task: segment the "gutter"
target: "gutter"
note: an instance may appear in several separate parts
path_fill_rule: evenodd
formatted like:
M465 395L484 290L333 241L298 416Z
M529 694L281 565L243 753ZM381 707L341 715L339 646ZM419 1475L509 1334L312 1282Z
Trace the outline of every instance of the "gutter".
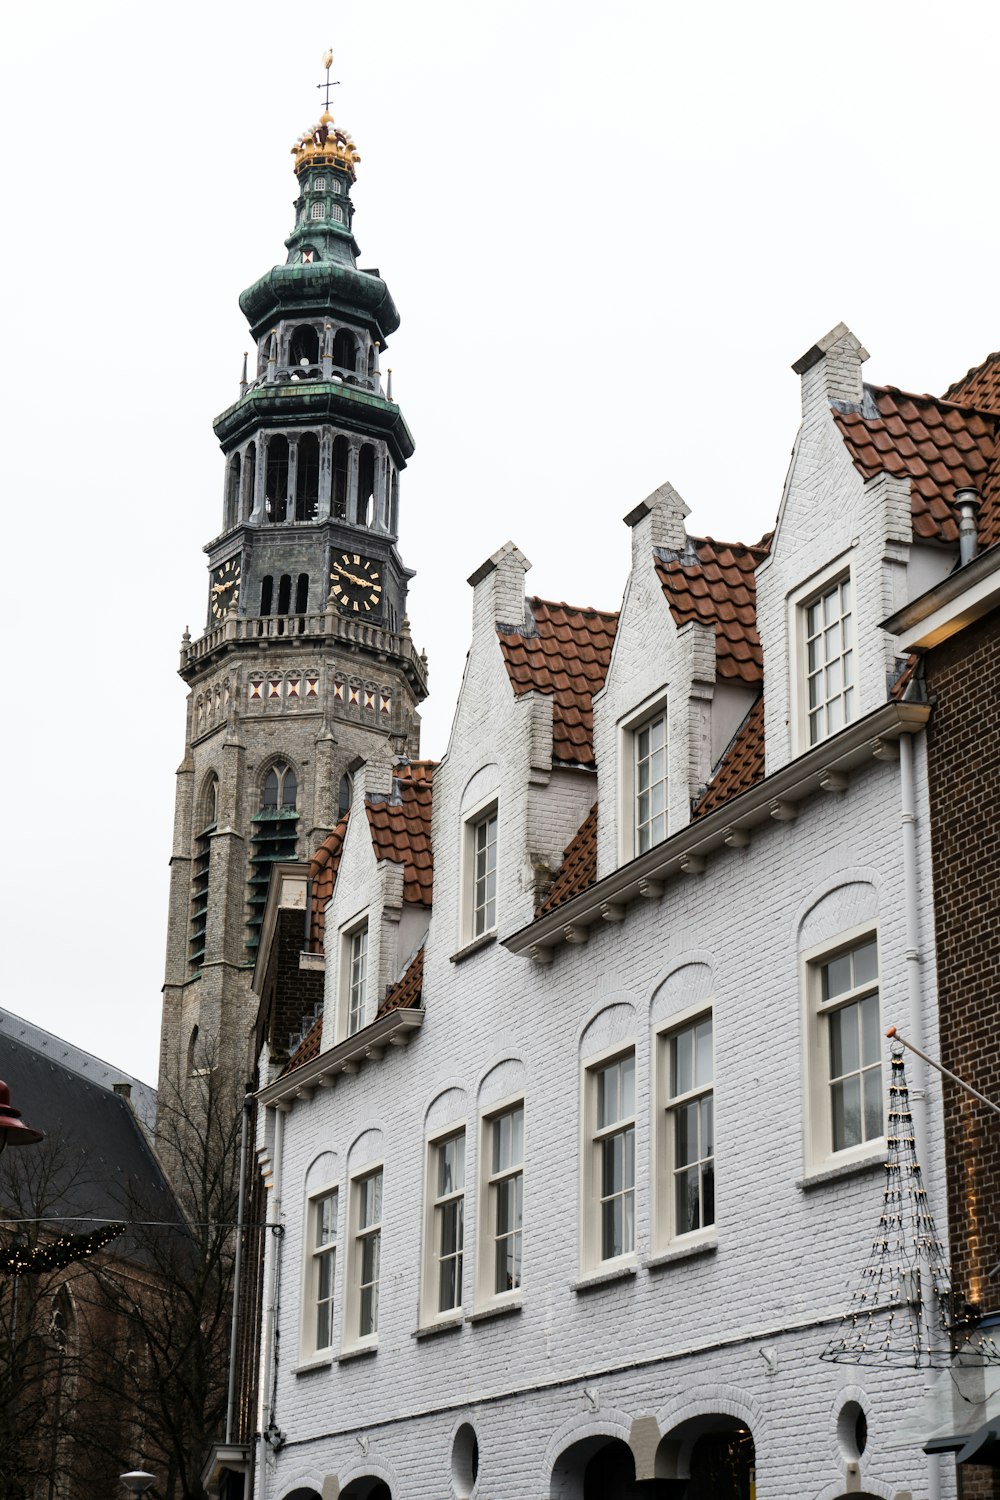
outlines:
M895 637L900 652L925 651L937 646L986 614L1000 607L1000 543L996 543L882 622L882 628Z
M667 840L614 871L577 896L503 940L503 945L511 952L548 964L559 945L587 942L589 928L600 921L619 922L625 919L626 907L637 898L655 899L662 896L666 880L684 874L702 874L706 855L723 847L745 847L755 826L795 820L799 804L819 791L840 793L847 789L847 773L864 766L871 759L896 761L900 737L919 733L930 719L930 705L893 700L808 751L718 809L689 824Z
M320 1088L333 1088L338 1074L353 1074L358 1072L365 1061L379 1061L387 1047L405 1047L422 1025L425 1013L422 1008L410 1007L391 1011L368 1026L259 1090L256 1097L259 1104L287 1112L296 1098L308 1099Z

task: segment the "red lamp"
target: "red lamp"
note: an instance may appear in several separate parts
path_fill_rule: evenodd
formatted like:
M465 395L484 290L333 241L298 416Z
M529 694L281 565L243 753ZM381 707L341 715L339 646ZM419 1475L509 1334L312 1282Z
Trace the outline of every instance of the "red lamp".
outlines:
M29 1126L21 1118L21 1111L11 1106L9 1089L6 1083L0 1081L0 1153L9 1145L27 1145L39 1142L44 1138L44 1133Z

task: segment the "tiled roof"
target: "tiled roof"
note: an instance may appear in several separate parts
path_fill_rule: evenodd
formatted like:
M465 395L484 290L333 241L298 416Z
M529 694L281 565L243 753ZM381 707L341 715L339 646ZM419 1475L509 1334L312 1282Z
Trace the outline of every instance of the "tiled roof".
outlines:
M713 811L763 779L765 767L764 700L762 694L752 706L720 760L710 783L695 805L692 814L693 819Z
M865 387L865 400L860 411L834 409L833 414L857 469L868 479L883 471L911 479L911 510L915 537L954 544L958 538L957 519L951 502L956 488L967 486L983 489L995 448L998 423L996 417L927 396L913 396L892 387Z
M544 899L537 908L536 916L540 916L557 908L595 883L597 868L597 828L598 806L596 802L564 851L562 863Z
M376 1020L392 1011L419 1006L422 996L422 987L424 951L423 945L414 956L403 974L388 990L376 1014Z
M308 952L322 953L324 948L325 908L332 896L341 857L348 821L348 813L345 813L332 831L315 852L310 862L309 872L311 903Z
M711 538L690 538L684 553L671 553L659 548L654 556L656 570L676 624L681 626L695 620L715 629L718 676L756 684L762 680L763 664L755 610L756 586L755 569L767 557L772 534L768 534L756 546L719 542Z
M534 620L534 632L498 625L499 641L510 680L516 695L534 691L553 696L553 757L557 761L594 767L592 697L604 684L618 622L618 615L534 598L528 601Z
M430 907L432 903L433 883L433 855L431 838L432 786L435 763L422 760L395 769L393 790L388 799L374 801L366 797L366 811L377 860L386 860L404 865L404 901Z
M944 394L944 400L962 405L971 406L984 411L1000 414L1000 352L991 353L980 365L971 368L962 378L951 385Z
M321 1050L323 1019L322 1013L317 1018L306 1035L302 1040L282 1071L282 1076L286 1075L302 1065L318 1056Z

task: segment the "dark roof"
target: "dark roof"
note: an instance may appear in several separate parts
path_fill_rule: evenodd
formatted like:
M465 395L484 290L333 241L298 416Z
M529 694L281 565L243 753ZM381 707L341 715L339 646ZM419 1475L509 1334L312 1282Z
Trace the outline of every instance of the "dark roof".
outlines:
M13 1103L27 1123L45 1133L45 1142L17 1149L40 1154L33 1158L48 1180L36 1209L47 1217L66 1219L66 1224L53 1223L52 1232L83 1232L96 1226L86 1220L129 1220L135 1217L137 1203L148 1218L180 1225L180 1213L142 1128L124 1097L97 1085L16 1039L4 1036L0 1038L0 1076L8 1085ZM142 1255L130 1235L112 1244L111 1253Z

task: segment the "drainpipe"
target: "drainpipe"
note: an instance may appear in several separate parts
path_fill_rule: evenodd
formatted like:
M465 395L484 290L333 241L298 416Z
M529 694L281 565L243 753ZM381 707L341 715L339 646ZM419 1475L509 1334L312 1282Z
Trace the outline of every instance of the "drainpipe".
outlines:
M262 1343L259 1388L264 1397L261 1407L261 1432L265 1431L274 1420L273 1399L274 1377L273 1365L280 1277L280 1260L283 1229L272 1229L272 1250L265 1333ZM281 1186L284 1124L285 1112L280 1108L276 1108L272 1164L272 1186L266 1219L269 1225L281 1226ZM265 1500L267 1487L266 1445L262 1442L260 1447L261 1473L260 1496Z
M921 964L916 827L917 823L914 769L914 750L912 736L900 736L900 784L906 951L906 983L911 1032L916 1034L916 1047L925 1047L925 1018L920 968ZM915 1150L926 1183L928 1178L927 1115L924 1065L920 1060L912 1074L911 1098L920 1106L913 1111ZM927 1500L940 1500L941 1489L940 1456L931 1453L927 1458ZM934 1376L934 1370L927 1370L928 1389ZM937 1330L927 1329L931 1337Z
M248 1119L251 1107L251 1086L247 1084L243 1105L241 1126L237 1232L234 1263L232 1323L231 1331L225 1440L227 1447L232 1445L236 1402L236 1383L239 1334L239 1311L245 1202Z
M980 505L980 497L976 488L966 487L955 490L954 503L959 513L959 530L960 566L965 566L976 557L978 550L977 516Z

